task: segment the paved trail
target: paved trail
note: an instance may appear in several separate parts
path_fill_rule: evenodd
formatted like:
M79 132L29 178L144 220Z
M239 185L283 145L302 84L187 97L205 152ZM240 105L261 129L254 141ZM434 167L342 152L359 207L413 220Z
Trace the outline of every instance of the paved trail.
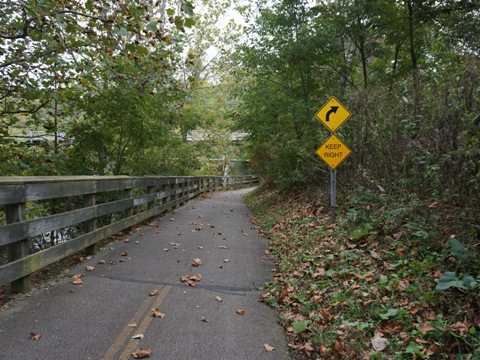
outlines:
M0 359L36 359L40 360L57 359L107 360L132 359L131 353L141 348L152 348L150 359L174 360L289 359L285 337L273 311L259 301L257 288L270 280L273 265L264 255L266 242L251 226L248 210L240 197L249 190L214 193L205 199L193 200L173 213L153 221L129 236L129 243L117 242L112 248L103 250L86 263L70 272L69 276L82 273L82 285L73 285L71 277L49 288L37 291L0 315ZM180 278L199 274L202 278L194 287L185 285ZM152 309L165 314L164 318L152 317ZM42 335L38 341L31 339L29 333ZM274 347L272 352L265 351L264 343ZM201 259L201 266L191 266L195 259ZM86 266L94 266L95 270L86 272ZM159 290L155 296L148 296L152 290ZM142 339L131 339L138 334L144 335ZM236 310L245 310L242 316Z

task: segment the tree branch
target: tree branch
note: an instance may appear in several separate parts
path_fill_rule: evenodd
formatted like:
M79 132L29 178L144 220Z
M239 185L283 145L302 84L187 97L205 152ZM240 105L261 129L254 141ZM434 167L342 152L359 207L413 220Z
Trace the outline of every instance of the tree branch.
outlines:
M79 16L81 16L95 20L98 20L104 23L112 23L115 21L112 19L110 19L98 17L91 15L85 14L77 11L69 10L64 10L66 11L61 11L57 13L60 14L73 14Z
M37 107L33 109L29 110L25 110L7 111L1 111L0 114L3 115L25 114L33 114L40 110L42 108L46 106L50 101L51 100L48 100L41 104Z

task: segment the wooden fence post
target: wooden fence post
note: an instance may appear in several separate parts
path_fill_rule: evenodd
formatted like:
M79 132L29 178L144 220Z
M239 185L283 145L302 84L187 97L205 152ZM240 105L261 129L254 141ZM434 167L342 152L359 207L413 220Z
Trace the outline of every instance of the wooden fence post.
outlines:
M152 184L151 186L147 186L147 193L150 195L154 193L155 192L155 188ZM149 203L148 201L147 209L150 210L154 208L155 202L156 201L150 201Z
M15 204L9 204L5 205L6 215L6 221L8 224L26 220L26 207L25 203L17 203ZM8 263L22 258L29 255L28 238L21 240L7 246L8 256ZM13 293L26 293L31 291L31 278L29 274L11 283L11 289Z
M132 188L128 188L124 190L124 198L127 199L132 198L133 190ZM127 218L133 216L133 206L125 210L125 214Z
M93 192L92 194L87 194L83 195L83 203L84 207L90 207L95 205L96 201L96 196ZM85 233L93 232L96 228L97 224L96 218L83 222ZM85 251L87 256L93 255L97 252L98 248L97 243L86 248Z

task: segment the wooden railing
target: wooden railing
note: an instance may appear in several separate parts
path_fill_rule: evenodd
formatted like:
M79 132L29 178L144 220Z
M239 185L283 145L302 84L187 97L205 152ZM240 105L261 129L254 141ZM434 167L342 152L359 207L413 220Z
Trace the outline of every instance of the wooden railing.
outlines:
M0 286L10 283L14 293L28 292L31 288L30 275L34 272L82 250L86 250L87 254L94 254L97 242L141 222L173 209L202 193L217 190L255 186L259 181L257 176L220 177L216 176L194 177L139 177L117 176L106 177L84 176L70 176L66 177L0 177L0 254L4 260L0 268ZM32 238L70 228L80 229L80 235L54 242L51 247L44 249L32 249ZM55 210L45 215L45 208ZM38 208L43 209L39 216Z

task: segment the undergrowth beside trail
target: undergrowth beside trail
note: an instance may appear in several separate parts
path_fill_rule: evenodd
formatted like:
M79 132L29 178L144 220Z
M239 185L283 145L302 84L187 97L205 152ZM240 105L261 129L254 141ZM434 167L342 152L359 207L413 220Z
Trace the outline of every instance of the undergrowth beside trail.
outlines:
M279 312L285 329L290 338L290 349L311 359L480 359L480 245L477 210L456 209L437 203L426 204L414 197L402 201L388 197L385 192L360 189L348 198L339 199L337 224L330 225L329 199L315 191L293 194L286 194L271 190L259 189L247 195L246 202L253 211L255 224L269 239L269 251L276 264L276 272L271 283L266 287L262 300Z

